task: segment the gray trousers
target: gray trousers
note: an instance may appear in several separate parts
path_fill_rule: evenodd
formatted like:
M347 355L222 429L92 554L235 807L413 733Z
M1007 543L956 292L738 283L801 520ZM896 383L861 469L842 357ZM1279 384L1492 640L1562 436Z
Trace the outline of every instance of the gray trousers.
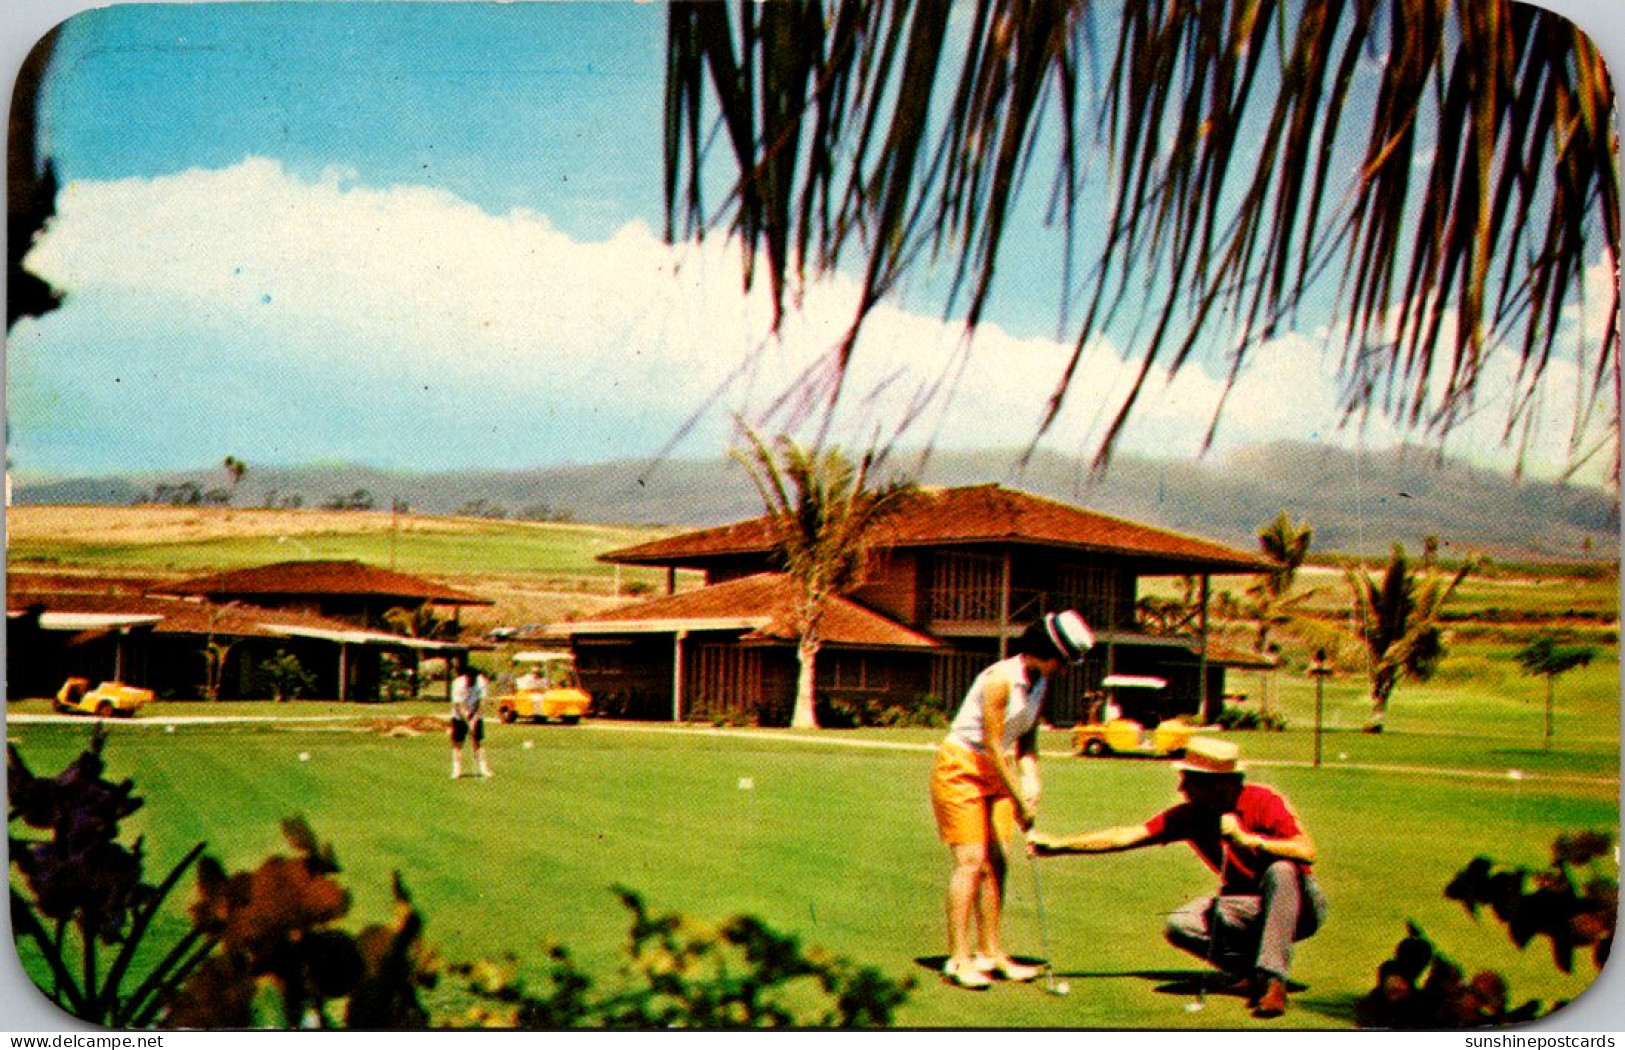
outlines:
M1272 862L1261 879L1262 895L1207 896L1190 902L1170 916L1164 933L1168 942L1229 972L1247 974L1257 970L1283 978L1289 977L1294 943L1315 934L1324 920L1327 902L1313 877L1288 860Z

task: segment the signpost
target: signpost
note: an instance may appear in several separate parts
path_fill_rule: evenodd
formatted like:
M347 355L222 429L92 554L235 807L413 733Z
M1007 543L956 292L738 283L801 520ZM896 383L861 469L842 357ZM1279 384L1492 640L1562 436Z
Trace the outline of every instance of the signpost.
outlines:
M1317 769L1321 764L1321 741L1323 718L1324 681L1333 671L1326 661L1326 649L1317 649L1314 659L1308 667L1308 673L1315 679L1316 689L1314 742L1314 757L1313 764Z

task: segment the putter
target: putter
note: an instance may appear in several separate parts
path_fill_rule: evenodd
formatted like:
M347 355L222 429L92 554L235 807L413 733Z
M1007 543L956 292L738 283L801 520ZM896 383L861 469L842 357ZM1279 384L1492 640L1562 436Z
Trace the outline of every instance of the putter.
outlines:
M1055 979L1047 933L1047 924L1037 857L1029 847L1027 852L1033 877L1035 892L1036 909L1038 917L1041 947L1044 956L1043 965L1045 980L1045 989L1049 994L1057 996L1067 996L1070 991L1069 983Z
M1200 1012L1206 1008L1206 998L1207 986L1210 978L1215 945L1217 938L1217 925L1220 896L1216 894L1208 910L1207 928L1208 940L1206 959L1208 970L1204 971L1198 981L1196 1000L1186 1005L1186 1011L1191 1013Z
M1205 961L1208 969L1202 973L1197 986L1197 1000L1186 1005L1187 1012L1193 1013L1203 1011L1206 1006L1206 993L1213 966L1214 953L1219 931L1218 911L1227 873L1229 851L1221 840L1221 852L1220 885L1208 910L1207 928L1208 942Z

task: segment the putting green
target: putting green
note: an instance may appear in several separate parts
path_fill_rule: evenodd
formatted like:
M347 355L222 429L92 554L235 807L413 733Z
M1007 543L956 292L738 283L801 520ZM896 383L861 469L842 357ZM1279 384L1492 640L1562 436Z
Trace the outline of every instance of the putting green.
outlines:
M1256 1025L1238 999L1211 995L1203 1011L1187 1011L1201 965L1162 943L1163 914L1211 887L1211 876L1185 847L1042 861L1044 904L1053 966L1072 994L1046 996L1042 984L970 993L944 986L931 969L942 953L942 899L948 856L935 838L925 788L933 733L872 731L807 736L607 725L489 727L493 779L450 780L446 741L439 734L387 735L363 721L115 724L106 753L112 777L133 777L147 805L126 824L127 837L144 834L151 878L202 839L229 868L247 868L281 847L276 823L298 812L335 848L354 899L353 926L388 915L390 872L399 871L428 919L427 937L451 960L512 953L539 967L547 944L562 943L594 973L612 974L626 934L626 916L609 887L630 886L654 908L711 920L748 912L804 941L919 983L896 1021L917 1027L1224 1028ZM1544 866L1555 834L1582 827L1618 832L1618 778L1591 771L1588 755L1514 778L1492 769L1499 745L1432 744L1435 760L1470 752L1470 769L1416 764L1418 740L1398 734L1358 740L1363 761L1307 766L1308 733L1237 735L1257 761L1251 775L1285 790L1321 846L1320 877L1332 904L1326 929L1301 947L1294 976L1306 985L1274 1027L1343 1028L1409 919L1418 922L1444 951L1470 968L1492 966L1508 975L1515 998L1571 998L1589 983L1586 963L1570 978L1557 973L1540 943L1520 953L1492 921L1476 924L1441 892L1453 874L1477 854L1532 867ZM1055 832L1139 819L1173 800L1174 778L1161 762L1090 760L1049 755L1042 826ZM35 772L54 772L84 745L88 721L8 723L8 734ZM1010 870L1005 941L1019 957L1041 954L1033 876L1027 860ZM367 718L434 711L440 704L365 711ZM1045 752L1065 752L1064 733L1045 733ZM180 929L180 900L159 938Z

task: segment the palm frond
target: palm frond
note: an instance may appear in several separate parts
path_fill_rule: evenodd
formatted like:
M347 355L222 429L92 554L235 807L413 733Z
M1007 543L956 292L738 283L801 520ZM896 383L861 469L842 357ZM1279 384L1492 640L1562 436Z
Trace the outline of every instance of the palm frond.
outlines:
M863 291L822 392L833 408L866 318L913 269L948 263L944 309L973 331L986 316L1016 203L1047 122L1056 128L1055 201L1068 271L1075 252L1088 260L1071 355L1033 438L1049 433L1074 389L1084 350L1131 311L1137 374L1094 454L1105 464L1155 370L1178 371L1197 354L1228 358L1232 383L1251 352L1296 315L1337 270L1335 317L1342 329L1346 417L1379 411L1414 429L1442 437L1473 410L1490 359L1512 354L1517 377L1505 423L1508 439L1533 425L1564 321L1595 258L1618 264L1620 219L1613 87L1594 45L1564 18L1509 0L1123 0L976 0L956 9L946 0L780 0L767 4L671 0L665 146L668 237L693 237L718 224L700 200L708 112L727 133L736 174L727 223L743 245L747 286L764 252L778 311L808 277L860 263ZM1598 404L1619 418L1618 289L1611 291L1603 338L1577 352L1588 385L1577 415L1575 448ZM1111 203L1103 236L1084 242L1077 218L1087 187L1078 165L1092 120L1109 154ZM1091 98L1092 17L1117 24L1102 101Z

